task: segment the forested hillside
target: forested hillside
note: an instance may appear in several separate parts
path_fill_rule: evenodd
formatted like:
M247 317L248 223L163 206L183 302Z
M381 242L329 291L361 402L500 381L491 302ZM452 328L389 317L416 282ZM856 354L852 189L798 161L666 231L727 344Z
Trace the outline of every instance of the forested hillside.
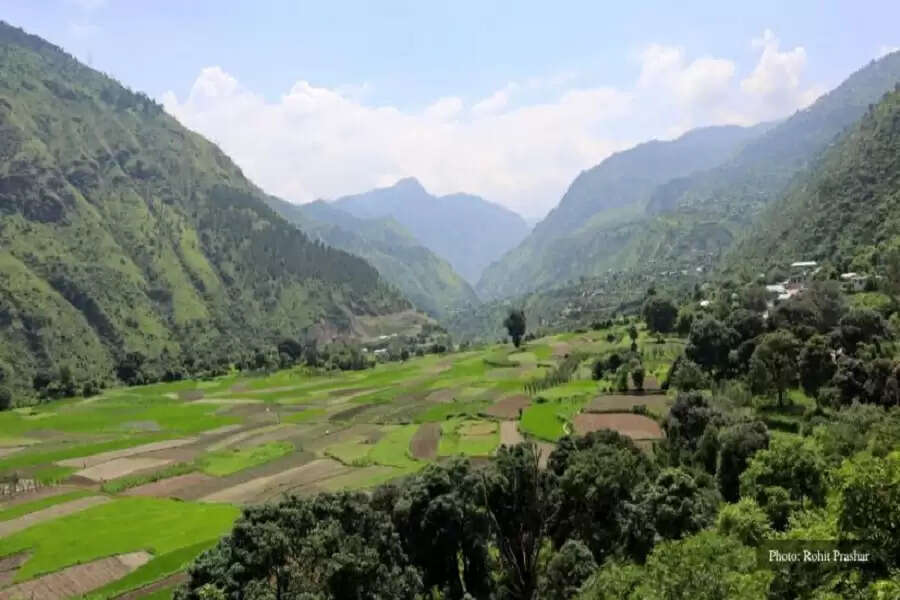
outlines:
M645 209L655 189L663 183L724 162L743 145L766 130L769 124L748 128L725 126L694 130L673 141L651 141L611 156L600 164L580 174L573 182L559 204L533 231L525 241L487 269L478 284L477 291L485 298L504 297L558 284L583 276L595 276L621 266L619 253L643 227Z
M432 195L415 179L409 178L399 181L393 186L337 199L334 205L360 218L393 217L424 246L448 261L459 274L473 285L487 266L521 241L528 233L528 226L520 216L505 208L476 196L461 193L437 197Z
M728 262L734 267L751 266L759 268L802 260L814 260L828 264L838 271L870 271L900 246L900 83L896 91L888 94L875 106L871 107L857 125L822 157L808 176L797 181L786 195L766 211L757 227L738 246Z
M9 387L23 390L37 373L74 372L76 379L105 378L129 352L151 359L164 354L171 363L188 356L199 362L248 351L277 337L328 336L353 332L355 315L376 315L410 308L408 302L364 261L309 239L265 204L263 195L217 147L178 124L147 96L129 91L115 81L84 66L57 47L0 22L0 294L0 362Z
M280 214L300 227L313 238L361 257L374 266L385 280L394 285L418 308L436 318L445 318L462 309L477 304L478 300L470 285L455 272L450 264L422 245L393 218L358 218L321 200L303 205L296 205L270 197L269 203Z
M488 270L476 288L483 297L506 296L584 276L597 276L609 269L658 273L715 267L733 244L758 218L766 206L783 195L795 177L805 172L821 153L900 80L900 53L895 52L867 65L816 102L777 125L757 131L759 135L735 146L735 151L687 174L661 170L659 162L639 152L644 146L635 147L630 157L640 162L633 167L645 171L652 180L643 182L645 205L574 202L567 200L579 186L577 178L557 210L518 248ZM563 206L598 206L595 213L571 211L577 218L563 220L554 213L565 213ZM579 223L578 218L587 223L577 230L556 224ZM594 169L613 166L612 157ZM584 197L600 197L590 187ZM537 241L549 228L554 235L544 235L543 244ZM635 189L635 183L626 181L629 190Z

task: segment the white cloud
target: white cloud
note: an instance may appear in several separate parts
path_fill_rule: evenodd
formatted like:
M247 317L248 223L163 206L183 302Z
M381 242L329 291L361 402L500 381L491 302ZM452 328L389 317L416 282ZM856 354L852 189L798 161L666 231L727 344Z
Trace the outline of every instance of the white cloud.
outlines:
M738 82L736 62L725 58L708 56L689 59L684 48L654 44L642 51L633 87L575 86L572 73L509 83L471 104L456 96L440 98L418 111L366 104L363 93L350 86L328 89L299 80L278 101L269 101L246 87L224 69L216 66L203 69L185 99L167 91L161 98L167 110L185 124L216 141L254 181L270 192L296 202L335 197L393 183L398 177L415 176L433 193L464 191L478 194L530 216L542 214L555 205L577 172L594 165L613 152L653 137L673 137L692 127L725 123L747 124L787 114L809 103L819 89L804 83L806 56L802 47L782 52L774 35L767 31L755 43L760 52L758 63ZM533 101L535 89L542 101Z

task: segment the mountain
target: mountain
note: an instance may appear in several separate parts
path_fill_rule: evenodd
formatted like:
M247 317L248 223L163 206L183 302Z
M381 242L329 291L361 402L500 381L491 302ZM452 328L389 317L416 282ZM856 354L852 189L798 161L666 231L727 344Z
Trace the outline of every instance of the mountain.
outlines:
M436 318L446 318L456 311L477 304L478 299L470 285L455 272L450 264L422 245L393 218L361 219L323 201L318 201L303 205L297 205L270 197L269 204L286 219L295 223L313 238L361 257L374 266L385 280L398 288L418 308Z
M285 337L330 337L362 333L367 319L410 309L409 303L364 260L310 239L267 206L264 196L214 144L183 127L145 94L131 92L112 79L85 66L46 41L0 22L0 371L20 390L37 371L67 367L78 376L105 378L126 352L139 352L150 358L164 355L202 360L231 357Z
M776 265L784 266L795 260L813 260L828 264L841 271L859 270L871 272L888 250L900 247L900 83L894 91L887 94L877 105L870 107L860 121L845 135L828 149L806 177L798 179L784 196L766 209L756 227L737 245L728 262L731 267L749 266L758 269Z
M529 227L519 215L505 208L476 196L461 193L437 197L428 193L416 179L406 178L389 187L376 189L362 194L343 197L333 202L335 206L360 218L373 218L392 217L411 233L423 245L450 263L456 271L472 284L478 280L484 268L522 240L528 233Z
M691 131L672 141L651 141L611 156L598 165L578 175L559 203L522 243L486 270L476 288L482 297L495 298L519 294L543 287L555 285L583 276L596 276L617 265L617 254L642 227L646 207L657 187L669 181L722 163L749 141L767 130L770 124L747 128L732 126L710 127Z
M651 180L635 181L620 177L621 188L606 191L609 196L625 195L628 201L576 201L603 196L592 188L584 174L578 177L587 191L575 195L577 178L558 209L563 215L538 225L526 241L487 270L475 289L484 298L501 297L584 276L595 276L609 269L653 273L661 277L686 270L715 268L735 242L755 224L766 207L784 194L794 180L805 175L821 153L829 147L875 103L900 80L900 53L894 53L872 62L846 79L840 86L780 123L751 128L744 139L736 140L732 152L709 157L708 167L677 175L674 169L661 169L661 162L633 149L633 173L646 172ZM594 169L612 169L611 157ZM574 230L580 218L586 224Z

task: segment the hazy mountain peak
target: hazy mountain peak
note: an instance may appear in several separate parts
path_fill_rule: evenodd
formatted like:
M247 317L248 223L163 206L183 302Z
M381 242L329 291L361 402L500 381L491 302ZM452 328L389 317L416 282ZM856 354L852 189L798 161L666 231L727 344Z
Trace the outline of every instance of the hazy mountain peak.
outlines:
M400 179L392 186L387 189L393 189L406 192L414 192L424 194L428 194L427 190L424 187L415 177L407 177Z

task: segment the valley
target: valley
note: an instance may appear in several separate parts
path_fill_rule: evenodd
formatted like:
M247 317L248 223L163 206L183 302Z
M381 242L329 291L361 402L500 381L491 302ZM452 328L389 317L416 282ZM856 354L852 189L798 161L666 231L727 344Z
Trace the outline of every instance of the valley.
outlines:
M36 589L46 598L67 598L61 572L131 553L149 552L139 563L90 580L96 587L79 591L90 598L112 598L172 578L229 529L241 506L277 500L284 496L368 489L421 471L426 465L461 456L484 462L502 446L532 440L541 448L543 465L560 437L607 427L618 429L649 451L662 434L658 424L672 403L658 385L685 342L674 337L661 345L644 331L637 341L653 357L644 392L614 392L610 380L593 381L589 362L578 365L570 380L528 395L525 385L543 378L569 356L606 355L627 350L631 342L624 325L598 331L562 334L530 341L520 349L505 345L382 364L360 372L323 373L303 367L257 375L233 374L202 381L191 380L109 390L98 396L60 401L0 413L0 466L5 486L36 487L31 493L0 495L0 558L8 587L0 591L2 599ZM638 404L648 407L649 417L631 412Z

